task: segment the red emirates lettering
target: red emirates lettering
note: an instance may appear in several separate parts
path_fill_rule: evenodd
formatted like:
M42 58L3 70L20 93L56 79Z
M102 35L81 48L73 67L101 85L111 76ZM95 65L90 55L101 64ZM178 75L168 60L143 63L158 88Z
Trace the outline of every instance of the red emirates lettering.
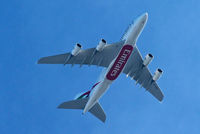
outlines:
M108 80L115 80L119 75L122 71L126 64L133 50L133 46L131 45L127 45L129 44L125 45L124 45L120 51L114 63L109 71L106 76Z

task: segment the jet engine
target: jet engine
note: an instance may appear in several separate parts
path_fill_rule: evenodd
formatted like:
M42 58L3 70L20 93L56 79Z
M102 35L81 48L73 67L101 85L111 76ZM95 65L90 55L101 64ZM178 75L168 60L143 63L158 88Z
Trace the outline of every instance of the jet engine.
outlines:
M153 80L156 81L159 79L163 72L161 69L157 69L155 73L154 72Z
M149 64L153 59L153 55L151 54L147 54L143 62L144 67L145 66L148 66Z
M81 45L77 43L71 53L74 57L75 56L80 52L82 46Z
M103 39L102 38L96 48L97 51L102 51L106 44L106 41Z

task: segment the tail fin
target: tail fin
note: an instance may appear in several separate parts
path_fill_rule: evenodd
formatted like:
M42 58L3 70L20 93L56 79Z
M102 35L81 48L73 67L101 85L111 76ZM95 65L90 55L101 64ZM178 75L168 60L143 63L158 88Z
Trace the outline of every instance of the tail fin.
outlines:
M59 105L58 108L61 109L84 109L85 106L88 100L88 98L84 98L84 99L73 100L71 101L65 102ZM97 103L88 111L103 122L105 122L106 118L106 116L100 104L99 103L98 101Z

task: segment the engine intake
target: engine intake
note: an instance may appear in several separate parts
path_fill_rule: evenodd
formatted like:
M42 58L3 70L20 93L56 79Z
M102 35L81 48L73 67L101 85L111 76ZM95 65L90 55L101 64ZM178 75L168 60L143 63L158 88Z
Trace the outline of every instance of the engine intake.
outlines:
M153 59L153 55L151 54L147 54L143 62L144 67L145 66L148 66Z
M157 69L155 73L154 72L153 80L156 81L159 79L163 72L161 69Z
M96 48L97 51L102 51L106 44L106 41L103 39L102 38Z
M75 56L80 52L82 46L81 45L77 43L71 53L74 57Z

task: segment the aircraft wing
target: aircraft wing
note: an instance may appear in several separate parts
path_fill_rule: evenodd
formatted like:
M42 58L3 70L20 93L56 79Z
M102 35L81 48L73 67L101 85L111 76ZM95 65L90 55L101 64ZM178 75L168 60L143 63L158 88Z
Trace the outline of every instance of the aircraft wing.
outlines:
M106 45L104 49L100 52L97 52L93 57L93 53L95 50L95 48L85 49L87 50L81 50L78 54L78 55L71 57L66 63L66 61L71 54L72 53L68 53L51 56L45 57L39 59L38 64L68 64L75 65L73 64L86 65L95 65L104 67L108 67L112 60L116 57L125 41L121 41L119 42L108 45ZM133 53L129 59L127 64L122 72L133 78L138 83L148 91L157 99L162 102L164 96L156 82L152 80L152 75L147 67L142 67L143 63L143 60L141 55L139 51L136 45L133 50Z
M132 78L143 87L149 92L157 99L160 101L162 101L164 96L161 90L155 81L153 81L153 77L148 68L147 67L143 67L143 60L141 55L137 47L138 46L135 46L133 52L133 53L129 59L129 60L126 66L123 71L123 73L127 74L127 76L130 76Z
M38 64L71 64L90 65L95 65L104 67L108 67L110 63L117 55L123 44L123 41L112 44L104 46L106 47L102 50L103 51L97 52L94 56L93 54L96 49L97 48L92 48L84 50L81 50L76 56L72 56L69 60L67 60L71 53L68 53L51 56L41 58L40 60L39 58Z

